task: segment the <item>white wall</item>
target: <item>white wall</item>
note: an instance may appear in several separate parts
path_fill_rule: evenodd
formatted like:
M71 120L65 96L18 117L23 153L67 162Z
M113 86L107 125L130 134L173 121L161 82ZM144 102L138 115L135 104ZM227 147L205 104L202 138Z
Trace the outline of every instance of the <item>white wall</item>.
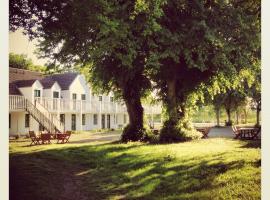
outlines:
M72 94L75 93L77 94L77 100L81 100L81 94L85 94L86 96L86 100L90 100L90 91L88 85L85 80L84 76L80 75L78 75L70 86L69 90L70 96L69 98L72 99Z
M29 130L37 132L39 131L39 124L35 119L30 116L30 125L29 127L25 127L25 114L27 114L27 112L11 112L11 127L9 130L10 135L17 134L25 135L29 133Z
M61 89L58 83L54 83L52 87L50 88L44 89L43 92L43 97L49 98L53 98L53 92L56 91L54 92L59 92L59 97L61 97Z
M23 87L19 88L20 91L23 95L24 96L29 100L32 102L34 102L34 90L40 90L40 95L42 98L43 94L43 87L39 81L37 81L39 80L35 81L31 87Z

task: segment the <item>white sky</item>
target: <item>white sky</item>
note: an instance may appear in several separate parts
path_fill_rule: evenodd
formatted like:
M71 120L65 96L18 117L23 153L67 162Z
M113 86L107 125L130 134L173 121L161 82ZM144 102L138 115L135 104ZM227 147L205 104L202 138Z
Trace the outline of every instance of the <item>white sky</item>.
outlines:
M34 53L35 50L37 49L36 46L38 44L37 40L30 41L27 36L22 33L22 30L18 30L15 32L9 32L9 52L11 53L22 54L26 54L28 59L29 58L32 59L33 63L39 65L43 65L48 61L45 59L39 59Z

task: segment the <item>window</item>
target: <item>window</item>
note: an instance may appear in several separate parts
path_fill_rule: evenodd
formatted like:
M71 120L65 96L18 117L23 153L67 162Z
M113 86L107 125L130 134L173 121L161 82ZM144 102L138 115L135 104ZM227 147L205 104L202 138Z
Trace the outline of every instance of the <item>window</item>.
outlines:
M82 114L82 125L85 125L85 114Z
M85 94L81 94L81 100L86 100L86 95Z
M124 114L124 124L126 124L126 114Z
M39 125L39 131L44 131L44 127L40 124Z
M40 97L41 95L40 94L40 90L34 90L34 97Z
M53 93L53 98L59 98L59 92L55 91Z
M30 125L30 115L29 114L25 114L25 128L28 128Z
M61 123L65 123L65 114L60 114L60 121Z
M75 100L77 99L77 94L75 93L72 94L72 99Z
M9 114L9 128L11 128L11 114Z
M114 98L113 100L113 97L110 97L110 102L113 102Z
M102 96L99 96L99 101L102 101Z
M99 115L95 114L93 116L93 124L96 125L98 124L98 116Z

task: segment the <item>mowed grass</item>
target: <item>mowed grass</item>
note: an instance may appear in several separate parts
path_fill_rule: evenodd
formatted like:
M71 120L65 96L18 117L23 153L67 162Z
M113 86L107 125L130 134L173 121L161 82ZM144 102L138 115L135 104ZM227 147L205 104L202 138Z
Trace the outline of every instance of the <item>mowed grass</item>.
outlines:
M261 164L260 147L260 141L242 141L230 139L214 138L183 143L163 145L151 145L139 143L118 144L120 143L99 144L91 143L58 145L56 144L27 147L29 141L10 142L10 191L11 199L29 200L34 199L44 200L89 199L97 200L110 199L187 199L209 200L214 199L234 200L241 199L245 200L260 199Z

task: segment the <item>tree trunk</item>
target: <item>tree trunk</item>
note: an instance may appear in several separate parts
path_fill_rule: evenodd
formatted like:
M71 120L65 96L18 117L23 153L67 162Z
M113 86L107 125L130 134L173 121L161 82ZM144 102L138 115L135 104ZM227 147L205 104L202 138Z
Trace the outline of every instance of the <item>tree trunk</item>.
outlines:
M239 112L240 111L236 110L236 124L239 124Z
M142 139L144 133L143 118L143 108L141 102L140 96L135 94L139 94L136 92L129 91L133 94L132 97L125 95L125 99L124 99L129 117L129 123L125 128L122 135L122 140L123 142L132 141L138 141Z
M169 120L170 121L176 124L179 119L178 112L176 97L176 80L172 79L167 81L168 91L167 109L168 116Z
M245 117L244 123L247 124L247 111L245 107L244 112L244 119Z
M231 109L230 108L226 108L227 117L228 117L227 125L230 125L231 121Z
M214 109L216 110L216 115L217 125L219 128L220 124L220 109L218 108Z

